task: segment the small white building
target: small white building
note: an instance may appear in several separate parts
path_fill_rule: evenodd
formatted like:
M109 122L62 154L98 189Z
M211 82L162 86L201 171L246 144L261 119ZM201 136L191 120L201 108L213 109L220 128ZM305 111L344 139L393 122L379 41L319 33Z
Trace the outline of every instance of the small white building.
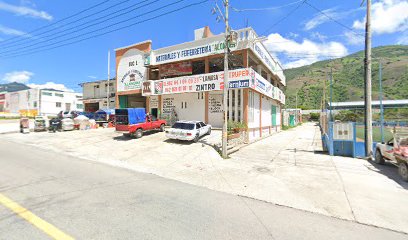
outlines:
M5 112L13 113L17 113L23 115L33 116L38 115L55 115L62 111L70 111L72 110L83 111L82 94L73 92L66 92L58 90L50 89L28 89L15 92L9 92L5 94L5 106L4 108Z
M90 82L81 83L80 85L83 90L83 98L82 100L84 104L84 110L87 112L94 112L100 109L107 109L105 108L114 109L115 107L116 81L115 78L109 81L109 90L108 87L108 80L102 80ZM109 96L109 106L107 103L108 94Z

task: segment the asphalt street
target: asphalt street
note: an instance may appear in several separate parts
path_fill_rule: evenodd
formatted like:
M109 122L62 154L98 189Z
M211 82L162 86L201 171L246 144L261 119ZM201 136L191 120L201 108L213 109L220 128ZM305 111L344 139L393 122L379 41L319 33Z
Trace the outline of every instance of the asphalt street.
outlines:
M211 190L148 174L135 172L73 157L58 153L41 150L32 146L21 145L0 139L0 239L50 239L53 234L61 234L66 239L72 238L77 239L408 239L407 235L388 230L329 217Z

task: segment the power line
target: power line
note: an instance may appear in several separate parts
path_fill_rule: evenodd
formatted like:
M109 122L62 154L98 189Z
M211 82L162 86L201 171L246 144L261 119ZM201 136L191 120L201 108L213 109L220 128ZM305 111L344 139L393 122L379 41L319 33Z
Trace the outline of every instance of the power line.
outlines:
M278 20L278 21L273 24L267 29L263 32L262 33L261 35L265 35L263 34L267 33L274 27L286 19L299 9L306 1L307 0L302 0L295 8L282 18Z
M129 10L128 7L117 11L113 13L115 13L120 12L124 10L127 10L127 12L117 15L101 21L94 23L78 29L77 26L72 27L46 36L45 37L55 36L52 38L41 41L22 47L18 48L18 50L24 49L41 44L42 43L47 43L52 40L67 36L73 33L79 32L83 30L106 22L109 20L120 17L126 14L133 12L133 11L147 6L157 2L161 0L155 0L155 1L145 4L139 7L135 8ZM102 19L111 15L112 14L108 14L93 20L87 23L91 23L96 20ZM0 51L0 54L16 51L17 50L8 50L6 51ZM151 1L149 0L145 0L131 6L136 6L144 2ZM66 33L63 32L74 29L76 30ZM54 35L60 33L65 33L56 36ZM25 44L18 44L14 46L23 45ZM5 49L6 49L10 47L5 47ZM128 1L130 0L125 0Z
M138 15L130 18L116 22L107 26L103 26L103 27L84 33L80 35L76 35L76 36L65 39L60 40L50 44L49 41L54 39L45 40L47 41L43 41L40 43L45 43L44 45L32 48L33 49L28 49L28 51L46 47L55 45L59 43L66 42L66 41L82 37L89 34L100 31L113 26L118 25L138 17L140 17L150 13L155 12L157 11L186 0L179 0L175 2L174 2L144 13ZM13 51L8 51L0 52L0 54L2 53L6 53L5 55L3 54L3 56L12 55L19 52L17 51L19 50L11 50ZM73 33L78 32L79 32L84 29L80 29L76 31L71 32ZM26 48L28 47L22 47L24 48L19 48L21 49ZM13 52L11 53L6 54L8 53L7 52ZM150 5L148 4L147 4L143 6ZM37 44L33 44L33 45L37 45L38 43ZM70 34L66 34L64 35L68 35ZM139 7L140 8L144 6Z
M61 22L71 18L79 15L87 11L102 5L110 1L111 0L107 0L103 1L90 7L80 11L74 14L59 20L55 22L38 28L24 34L1 41L0 42L0 43L4 43L15 39L18 38L20 38L24 36L30 36L32 32L33 33L45 28L55 25Z
M287 4L279 6L263 8L259 8L245 9L239 9L232 7L231 9L236 12L253 11L261 11L270 10L274 10L282 8L293 5L297 3L301 2L304 0L301 0L297 1Z
M187 8L202 4L209 1L210 0L205 0L193 3L192 3L176 9L148 18L128 25L111 30L101 33L90 36L89 37L77 40L63 44L55 46L55 47L38 50L32 49L33 51L24 52L19 54L11 54L3 57L8 58L22 56L31 54L44 51L50 50L61 47L69 45L80 42L97 37L111 33L117 31L137 25L145 22L159 18L163 16L169 15L169 14L183 10ZM169 4L165 6L148 12L140 15L145 15L155 11L160 10L171 4ZM91 33L95 32L100 30L100 29L90 32ZM110 27L118 24L113 24L109 26L107 27ZM82 34L81 36L74 37L77 38L83 36ZM69 39L66 40L68 40L75 39L73 38Z
M355 30L351 28L344 24L333 18L329 15L327 14L323 11L317 8L311 4L306 0L303 2L305 3L312 8L321 14L325 16L329 19L343 27L349 30L353 33L357 35L363 35L365 34L361 34L354 31Z

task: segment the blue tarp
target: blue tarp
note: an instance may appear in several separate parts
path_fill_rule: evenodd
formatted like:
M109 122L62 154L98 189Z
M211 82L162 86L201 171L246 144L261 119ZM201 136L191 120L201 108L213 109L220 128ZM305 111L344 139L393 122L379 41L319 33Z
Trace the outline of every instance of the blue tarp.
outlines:
M129 124L135 124L143 122L145 122L146 116L145 108L129 108L128 111L128 118Z
M146 117L146 113L145 108L128 108L124 109L115 109L115 115L120 118L124 116L127 116L127 121L129 125L131 124L135 124L145 122Z

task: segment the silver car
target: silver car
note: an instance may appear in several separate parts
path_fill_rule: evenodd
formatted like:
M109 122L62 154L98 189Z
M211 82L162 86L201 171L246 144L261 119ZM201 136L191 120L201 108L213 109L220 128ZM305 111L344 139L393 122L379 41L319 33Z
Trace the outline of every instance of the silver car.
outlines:
M198 142L199 138L203 136L211 133L211 125L208 125L200 121L177 121L170 129L166 130L166 138L181 140Z

